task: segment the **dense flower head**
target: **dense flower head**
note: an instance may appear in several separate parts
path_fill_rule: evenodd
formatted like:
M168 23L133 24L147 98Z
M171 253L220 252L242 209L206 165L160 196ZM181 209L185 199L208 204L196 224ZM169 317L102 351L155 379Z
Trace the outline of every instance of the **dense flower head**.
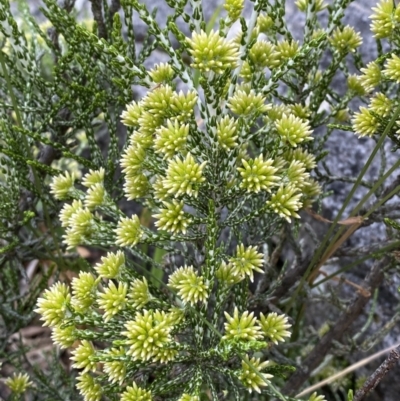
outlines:
M375 94L371 100L370 106L370 110L382 116L382 117L386 117L390 114L392 107L392 101L386 96L383 93L379 92Z
M77 208L71 216L68 221L69 227L68 227L64 236L64 242L68 245L68 249L73 248L85 242L85 240L90 238L93 233L96 229L95 221L94 216L88 208Z
M84 204L89 210L92 210L102 205L106 202L106 198L107 194L104 187L102 183L98 183L93 185L87 190L85 197Z
M133 360L142 361L157 360L158 354L163 347L171 342L170 332L172 328L167 319L161 320L162 321L156 319L153 311L145 310L142 312L137 312L134 320L128 321L125 325L126 330L121 334L127 337L126 343L131 346L127 353L127 354L132 356Z
M181 160L181 158L177 157L168 164L167 175L163 182L164 186L168 189L168 193L175 197L185 194L191 196L197 197L200 184L205 181L203 174L203 170L206 164L206 162L199 164L195 161L192 155L188 153L185 159Z
M129 291L128 296L131 299L130 304L135 308L139 309L144 307L152 298L151 294L150 294L147 281L145 277L141 279L136 279L131 283Z
M78 277L74 277L71 284L72 290L72 304L75 310L82 312L88 309L95 302L96 298L96 294L98 281L91 273L85 272L80 272Z
M383 71L384 75L390 79L398 83L400 83L400 57L392 53L391 58L388 59L387 64L384 70Z
M194 32L192 38L187 40L191 48L189 51L193 58L192 67L198 69L203 72L207 72L212 71L221 74L227 69L231 69L235 68L238 60L238 49L234 42L229 41L219 36L218 31L210 30L212 31L208 34L203 31L199 33Z
M71 347L77 339L76 335L75 334L76 329L75 326L71 325L66 327L58 326L54 327L52 330L52 334L51 336L53 343L59 345L60 349L65 349Z
M267 206L280 216L286 219L290 224L291 220L291 217L300 218L297 212L302 206L301 198L302 194L298 192L298 190L295 186L291 185L286 185L288 186L281 185L276 193L272 195L270 200L267 202Z
M280 179L280 177L274 174L279 170L273 166L274 160L272 159L263 160L263 155L260 154L258 158L246 160L242 158L242 163L243 167L238 167L237 169L240 173L242 177L242 181L240 187L244 189L248 192L253 192L257 193L263 190L270 192L272 187L275 186Z
M41 320L44 321L43 325L52 327L57 326L62 323L69 313L68 308L70 306L71 298L68 288L65 284L58 282L49 289L44 292L43 297L39 298L37 302L37 309L35 309L35 312L41 315Z
M301 148L298 148L294 149L290 149L289 151L285 152L283 156L286 161L290 162L294 161L298 161L304 164L304 165L307 170L311 170L315 168L316 166L316 157L312 154L307 151L307 150Z
M199 302L206 302L208 295L208 286L205 282L203 277L198 275L194 270L195 269L191 266L187 267L182 267L177 270L170 276L168 285L178 291L178 295L185 303L189 303L193 305Z
M268 339L276 344L279 342L285 341L285 337L290 337L291 333L287 329L291 327L291 324L288 323L288 317L284 315L279 315L276 313L269 313L266 317L262 312L260 315L259 324L262 330L264 337L265 335Z
M236 141L238 137L237 131L238 127L238 124L236 120L226 115L225 117L220 120L217 124L217 136L219 145L226 151L230 149L234 148L238 145Z
M297 160L292 160L286 172L286 177L288 184L292 184L296 187L300 189L302 189L310 175L310 174L306 172L306 166L301 161Z
M400 10L398 6L395 10L394 6L394 2L391 0L382 0L376 5L378 6L372 8L374 13L369 17L372 21L371 26L371 30L374 34L377 39L381 39L386 38L391 36L397 25L400 21Z
M156 137L154 143L155 151L164 155L164 158L170 158L183 149L186 143L189 132L189 124L184 125L179 123L178 120L172 121L167 119L167 125L161 127L156 130Z
M159 115L154 114L150 111L143 111L139 119L139 128L134 132L130 138L131 143L132 143L143 148L143 149L147 149L151 147L153 143L153 137L155 132L157 128L161 126L165 118L170 117L170 106L171 100L169 100L168 110L164 110L161 105L159 109L154 111ZM166 115L162 115L163 112Z
M239 316L239 312L236 306L232 317L226 312L224 312L227 321L225 324L225 334L222 338L223 340L246 341L255 341L259 339L263 337L260 333L260 327L256 325L257 320L254 316L254 312L250 313L246 311Z
M159 213L154 215L157 220L155 224L158 228L165 230L174 234L177 233L181 233L185 234L191 222L191 219L188 214L184 212L184 202L182 201L173 200L172 202L163 202L164 208L160 209Z
M154 66L154 68L149 71L149 74L154 82L157 84L163 83L167 83L173 80L175 76L175 72L174 71L170 64L166 63L159 63Z
M256 93L253 89L248 92L241 90L236 90L236 91L233 97L229 99L228 107L229 107L231 111L241 117L252 117L257 116L268 111L270 106L265 104L265 98L260 93Z
M150 113L153 119L153 120L162 119L168 115L172 97L174 92L170 85L160 85L152 90L148 91L145 97L141 100L141 104L144 110ZM143 125L141 118L139 118L139 124Z
M375 87L379 85L382 79L382 74L380 66L374 61L371 62L366 65L366 68L361 68L361 72L364 74L360 76L360 79L361 83L366 91L369 92L374 91Z
M82 372L77 378L78 382L76 386L80 393L83 397L85 401L100 401L102 394L101 387L89 373Z
M97 264L94 268L99 276L102 278L106 278L110 279L117 278L120 274L122 270L125 266L125 257L123 251L118 251L115 253L109 253L105 256L101 257L101 262Z
M366 91L361 78L359 75L349 75L347 81L349 90L353 92L358 96L362 96L366 94Z
M237 274L237 270L233 264L229 263L222 262L216 272L216 278L222 282L228 285L233 285L238 283L244 279L244 276Z
M310 128L309 123L297 117L292 114L288 115L283 113L283 117L275 121L275 126L279 135L280 135L283 141L288 143L290 146L295 147L302 142L312 140L311 133L312 133Z
M239 378L242 383L247 389L251 393L252 391L261 392L260 387L264 387L268 385L268 380L274 376L264 373L260 372L269 365L269 361L265 361L261 363L260 359L254 357L250 359L246 358L242 361L242 368L239 374Z
M141 198L146 196L150 189L150 184L148 179L146 175L142 173L136 174L128 174L125 176L124 191L126 195L127 200L132 200Z
M332 46L337 52L342 53L354 52L362 43L362 39L359 33L355 32L354 28L347 26L343 28L338 27L333 31L332 35L329 39Z
M267 14L261 13L259 14L257 21L257 29L258 27L260 33L268 34L275 26L275 23L271 16Z
M68 171L63 175L59 175L55 177L50 185L50 191L57 200L63 200L67 198L73 194L75 180L78 178L74 172L70 173Z
M325 397L323 395L319 395L315 392L311 394L308 401L327 401Z
M125 308L127 301L127 292L128 288L127 283L118 282L118 288L111 280L108 285L104 290L104 292L98 294L98 301L99 306L104 312L104 320L107 322L115 315L120 311Z
M354 114L354 116L352 120L352 124L356 133L361 137L364 136L371 136L376 133L379 127L379 122L375 116L373 116L369 109L364 107L360 107L360 111Z
M255 43L250 50L249 56L253 64L258 68L262 69L266 67L272 69L280 64L280 54L276 50L275 45L270 42L264 40L260 40Z
M229 19L233 22L234 22L239 19L240 16L242 12L244 5L244 0L225 0L224 7L228 14Z
M5 380L5 384L9 387L12 392L16 394L22 394L26 391L28 387L32 386L32 382L29 381L29 375L25 373L26 374L18 373L19 374L14 373L12 377L10 377Z
M91 357L95 355L95 350L92 343L86 340L82 340L81 344L74 350L72 351L72 355L71 360L74 361L73 367L77 369L83 369L83 372L92 371L96 371L97 362L93 361Z
M179 399L178 401L200 401L200 397L196 395L192 395L187 393L184 393Z
M103 370L107 375L107 379L112 383L117 382L121 385L124 380L126 376L126 369L127 365L126 361L119 359L122 357L126 356L125 350L122 346L118 348L112 348L106 351L107 356L107 360L103 362Z
M139 119L141 115L143 110L141 104L136 102L137 101L132 101L131 103L126 106L126 110L122 112L121 116L121 120L124 125L131 127L137 127L139 124Z
M188 91L185 95L182 90L178 93L174 92L171 99L171 103L170 107L174 117L180 121L188 121L193 117L194 113L194 108L198 99L198 94L194 91Z
M303 12L306 12L308 7L311 7L312 12L319 12L326 8L328 4L324 3L324 0L318 0L314 1L310 0L297 0L295 3L299 10Z
M141 239L143 235L143 230L142 230L139 218L137 215L133 215L132 218L128 218L128 217L120 219L117 226L116 231L115 229L116 235L116 244L122 246L127 247L136 245Z
M121 398L119 399L122 401L152 401L152 398L151 391L138 387L136 383L132 383L134 384L132 386L128 386L125 391L121 394Z
M103 184L105 173L105 172L104 168L100 168L99 170L89 170L89 174L88 172L83 178L82 183L85 187L89 188L97 184Z
M276 49L277 56L276 56L279 61L280 64L290 59L292 59L297 55L299 48L299 44L297 41L291 40L292 41L287 40L283 40L279 42L278 42L275 49Z
M66 227L70 226L70 221L72 216L79 210L83 209L83 204L81 200L75 200L70 204L64 204L59 216L61 223L61 227Z
M229 259L229 262L233 267L234 272L241 277L249 276L252 282L254 278L254 271L262 273L263 271L261 267L263 263L263 254L258 252L256 246L243 247L245 245L241 244L237 246L236 252L236 256Z
M136 174L142 170L142 166L146 156L144 147L131 143L125 151L122 157L120 162L122 170L125 174Z

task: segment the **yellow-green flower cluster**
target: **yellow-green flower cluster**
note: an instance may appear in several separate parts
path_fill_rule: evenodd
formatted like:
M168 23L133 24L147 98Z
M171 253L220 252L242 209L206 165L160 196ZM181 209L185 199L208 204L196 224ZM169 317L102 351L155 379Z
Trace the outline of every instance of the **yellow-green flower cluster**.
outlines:
M353 52L362 44L362 40L360 34L355 32L354 28L347 26L343 27L345 28L337 28L333 31L332 35L329 40L333 48L339 53L346 53Z
M308 7L314 12L319 12L326 8L328 4L324 3L324 0L315 0L317 1L309 0L297 0L295 3L299 10L303 12L306 12Z
M242 367L240 372L238 376L240 380L246 389L251 393L254 391L261 393L260 387L265 387L269 384L268 379L274 377L270 374L260 372L269 365L269 361L261 362L259 358L254 357L249 360L248 358L242 361Z
M244 5L244 0L225 0L224 9L227 11L229 19L230 19L232 23L239 19L240 16L242 12Z
M10 377L5 380L5 384L9 387L12 392L19 395L25 393L28 387L32 386L32 382L29 381L29 377L27 374L23 374L21 373L17 374L13 373L15 374L11 377Z
M138 387L136 383L135 384L134 382L132 386L128 386L124 392L121 396L121 401L152 401L152 397L151 392L142 388Z
M395 6L394 2L391 0L380 0L376 7L371 8L375 12L369 17L372 21L371 26L371 30L376 38L379 39L387 38L391 37L395 30L399 26L400 20L400 5Z
M164 208L160 209L159 213L153 216L158 220L155 224L158 228L163 229L174 234L177 233L181 233L185 234L191 222L191 219L188 214L183 211L184 203L181 201L174 200L171 203L167 202L163 202Z

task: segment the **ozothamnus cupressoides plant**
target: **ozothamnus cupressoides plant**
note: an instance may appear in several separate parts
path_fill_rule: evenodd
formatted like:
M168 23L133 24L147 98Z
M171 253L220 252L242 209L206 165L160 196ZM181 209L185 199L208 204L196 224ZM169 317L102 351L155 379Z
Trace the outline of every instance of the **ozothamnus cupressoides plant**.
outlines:
M170 62L157 64L149 72L133 64L124 54L124 46L113 47L89 32L84 32L85 40L114 59L114 64L148 89L142 99L128 103L120 118L130 134L120 160L124 179L124 192L128 200L140 202L153 214L156 230L145 226L138 215L126 216L119 208L106 184L107 166L89 171L80 182L73 172L57 176L51 185L55 199L66 201L59 217L65 230L64 242L70 249L82 244L111 249L92 272L82 272L72 281L71 289L59 281L38 300L37 311L46 325L52 328L54 342L63 348L73 347L74 368L81 369L77 386L86 401L100 400L103 395L124 401L161 399L198 400L205 391L216 401L228 393L238 400L242 390L278 393L272 383L274 374L284 368L268 360L268 348L290 336L288 317L275 313L256 315L247 309L249 282L253 282L255 273L263 273L263 265L268 256L260 245L292 220L320 194L320 186L309 176L316 164L313 130L333 117L338 118L361 86L356 76L349 76L349 93L340 100L329 87L333 75L343 64L346 56L356 51L362 40L353 28L341 26L340 19L348 2L339 0L331 10L328 28L320 28L315 15L326 7L322 1L297 1L298 8L307 15L303 44L294 40L283 19L282 3L272 6L266 0L256 0L249 20L241 18L243 1L227 0L225 4L226 16L215 31L206 29L201 0L191 0L192 14L185 13L185 2L166 1L175 11L162 30L145 6L136 0L121 1L126 16L135 10L147 25L156 45L169 55ZM137 258L160 267L140 250L143 243L163 249L183 263L165 263L168 274L168 291L153 278L134 269ZM332 66L324 73L318 71L320 57L327 46L333 52ZM180 16L188 25L192 35L186 39L175 23ZM240 19L241 31L234 39L227 39L231 26ZM321 113L321 105L328 98L331 113ZM170 42L169 34L174 34L181 46L176 49ZM48 0L49 9L56 10L55 2ZM127 86L123 74L118 83ZM59 20L60 28L71 22ZM322 399L314 394L312 400Z

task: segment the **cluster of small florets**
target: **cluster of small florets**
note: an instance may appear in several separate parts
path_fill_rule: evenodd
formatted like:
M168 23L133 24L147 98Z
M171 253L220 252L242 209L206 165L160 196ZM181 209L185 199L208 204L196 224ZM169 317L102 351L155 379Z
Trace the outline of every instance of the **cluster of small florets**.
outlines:
M361 88L357 88L356 92L360 95L368 94L370 99L369 106L360 107L359 111L354 114L352 121L353 129L360 137L367 136L371 136L381 133L389 121L390 118L397 105L397 101L388 97L388 91L384 89L385 93L378 91L383 83L386 88L389 82L400 84L400 58L394 53L389 53L385 60L378 60L368 63L366 67L361 69L362 74L358 78L358 82ZM394 38L400 26L400 5L395 5L393 1L387 0L381 0L376 7L372 8L373 12L371 16L371 29L377 39L387 39L390 43ZM355 82L352 83L352 88L349 80L349 89L355 90ZM399 131L400 122L397 122L395 128Z

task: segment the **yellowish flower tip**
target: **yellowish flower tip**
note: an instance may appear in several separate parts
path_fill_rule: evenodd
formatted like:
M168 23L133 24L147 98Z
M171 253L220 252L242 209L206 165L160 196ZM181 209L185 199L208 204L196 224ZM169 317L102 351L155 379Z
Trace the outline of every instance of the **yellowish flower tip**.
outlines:
M303 205L305 209L306 208L312 205L313 201L316 197L322 193L322 191L321 187L318 182L313 179L310 178L306 180L302 189L302 192L305 198L306 198Z
M156 180L152 186L154 193L154 198L160 201L164 201L169 197L168 190L168 189L164 187L163 183L164 177L162 176L157 176Z
M274 174L279 170L273 166L274 160L272 159L263 160L263 155L259 155L259 157L255 159L250 159L248 160L242 159L242 163L243 167L238 167L237 169L242 176L242 180L240 187L244 189L248 192L253 192L257 193L263 190L271 193L271 188L277 185L277 181L279 181L280 177Z
M225 0L224 9L227 11L229 19L233 22L237 21L241 15L244 5L244 0Z
M390 114L392 107L392 101L386 96L382 93L380 92L375 94L373 98L371 100L370 106L370 110L382 116L382 117L386 117Z
M71 205L68 204L64 204L59 216L61 223L61 227L66 227L70 226L70 221L72 216L79 210L83 209L83 205L81 201L79 200L74 200Z
M86 272L80 272L78 277L74 277L71 284L72 290L72 304L75 310L81 312L85 311L92 306L96 299L97 285L99 281L90 273Z
M192 155L189 152L183 161L178 157L168 163L167 175L162 184L168 189L168 193L174 197L178 197L185 194L189 196L197 197L200 184L205 181L205 177L203 175L203 170L207 162L201 164L197 164Z
M173 234L180 233L186 234L188 228L192 220L183 210L184 206L184 202L182 201L180 202L175 200L170 203L168 202L163 202L164 208L159 211L159 213L154 215L157 220L155 224L159 229L165 230Z
M125 125L129 127L138 127L139 125L139 119L141 116L143 110L142 109L141 104L134 101L131 102L131 103L126 106L126 110L122 112L121 117L121 122Z
M298 160L292 160L286 172L286 177L287 183L293 185L300 190L302 190L306 184L307 179L311 176L307 171L306 173L306 168L305 164Z
M269 380L274 376L270 374L262 373L260 372L268 366L269 366L269 361L265 361L261 363L260 358L252 358L249 360L247 356L242 362L242 368L238 375L239 379L242 383L245 388L251 393L254 391L261 393L260 387L265 387L269 384Z
M150 189L150 184L148 179L146 175L142 173L136 174L127 174L125 177L124 190L127 200L133 200L145 197L148 193Z
M152 399L151 391L138 387L136 383L132 383L134 384L132 386L128 386L125 391L121 394L121 396L120 400L123 401L152 401L153 397Z
M279 104L281 105L274 105L267 111L267 115L266 119L270 120L274 122L281 119L285 115L291 115L292 113L291 109L289 105Z
M311 113L311 112L308 107L308 106L300 104L301 103L297 103L295 104L289 105L290 112L294 114L295 116L304 120L306 120L310 117Z
M167 120L167 126L162 126L156 130L156 137L154 143L154 147L156 152L164 155L164 158L171 158L177 153L183 150L186 144L187 139L189 132L189 124L184 125L179 123L176 118L175 121Z
M251 60L257 69L262 69L266 68L272 69L280 64L280 54L276 50L275 45L270 42L263 40L258 40L252 47L249 52L249 56Z
M134 215L130 218L126 217L119 220L117 227L115 231L116 235L116 244L123 247L127 247L134 246L142 240L143 234L143 230L141 227L140 221L138 215Z
M82 340L81 344L74 350L72 351L72 355L71 359L75 363L71 366L77 369L83 369L83 373L90 371L96 371L97 362L94 362L91 357L95 356L95 350L92 343L86 340Z
M200 401L200 397L196 395L192 395L190 394L184 393L179 399L178 401Z
M253 282L254 276L254 271L262 273L264 271L260 268L263 264L263 254L258 252L256 247L252 246L245 248L243 244L237 246L236 252L236 256L229 259L229 263L233 266L233 270L238 276L242 277L249 276L251 282Z
M233 264L222 262L216 272L216 278L223 283L230 286L238 283L244 279L244 276L237 274L237 270Z
M29 377L28 374L17 373L19 374L14 373L12 377L6 378L5 383L10 389L14 394L23 394L33 383L29 381Z
M400 10L398 5L395 10L394 2L391 0L381 0L377 5L377 7L372 7L373 13L370 17L372 21L371 26L371 30L376 38L380 39L391 37L397 25L400 21Z
M382 74L380 66L375 62L374 61L367 64L366 68L362 68L361 71L363 74L360 78L361 83L363 86L366 92L370 92L374 90L380 83L382 79Z
M154 68L149 71L149 75L150 75L154 83L158 84L163 83L168 83L172 81L175 77L175 73L172 67L167 63L159 63L154 66Z
M246 311L239 316L239 312L236 306L232 317L226 312L224 312L227 321L225 324L225 334L222 338L222 340L243 341L255 341L263 337L260 332L260 327L256 326L257 320L254 316L254 312L250 313Z
M181 309L177 307L171 307L169 310L168 314L166 316L168 323L169 324L173 326L180 324L185 318L185 314L184 309Z
M228 151L233 148L237 147L237 143L236 141L238 137L237 132L237 126L238 124L236 120L226 115L225 117L220 120L217 124L217 136L219 145L226 151Z
M68 307L70 306L71 298L68 288L65 284L58 282L49 289L44 292L43 297L39 298L37 302L37 309L35 309L35 312L41 315L41 320L44 321L43 325L53 327L60 325L63 321L69 314Z
M263 313L260 313L259 325L260 325L263 335L275 344L285 341L285 337L290 337L291 333L287 329L291 327L291 324L288 323L288 317L284 315L279 315L276 313L270 313L266 316L263 315Z
M290 163L293 161L298 161L304 164L304 165L307 170L311 170L315 168L316 166L316 157L312 154L310 153L306 150L299 148L295 148L297 149L292 149L284 153L283 158Z
M297 0L295 3L298 8L301 12L306 12L308 7L309 9L310 7L310 12L314 13L319 12L323 10L328 6L324 2L324 0L318 0L314 1L308 0Z
M350 120L350 116L348 110L346 109L340 109L342 110L338 110L334 116L335 119L340 122L346 122Z
M136 278L132 283L127 297L131 299L130 303L133 307L139 309L143 308L152 298L151 294L150 294L147 281L145 277L143 277L142 280Z
M102 393L100 384L96 382L94 378L88 373L82 372L77 378L78 382L76 386L80 393L83 397L85 401L100 401L102 397Z
M208 286L205 282L203 277L198 275L194 270L193 266L185 267L180 268L173 273L169 278L168 285L178 291L178 294L184 303L189 303L192 305L196 304L197 302L201 302L205 303L207 299L208 295Z
M150 148L153 144L153 139L156 129L162 125L164 118L163 116L156 117L150 112L144 111L142 115L139 120L140 126L138 130L134 132L130 138L130 143L138 147L142 147L144 149ZM159 112L156 110L157 114Z
M127 364L126 361L120 360L120 358L126 356L125 349L122 347L118 348L112 348L106 352L107 356L107 360L103 361L103 370L106 375L109 382L122 384L126 376L126 368Z
M363 84L361 77L357 75L349 75L347 81L348 87L350 91L359 96L363 96L366 94L366 90Z
M162 314L158 314L158 320L157 320L153 311L144 310L143 312L137 312L134 320L128 321L125 325L126 331L122 332L121 334L127 337L126 343L131 346L126 354L131 355L133 360L138 361L158 361L160 356L159 354L164 346L168 345L171 341L170 331L173 329L166 316ZM171 353L171 360L175 356Z
M364 107L360 107L360 112L354 114L354 116L352 120L352 124L355 132L357 134L361 137L366 136L371 136L376 133L380 125L376 117L371 114L370 110Z
M106 201L106 196L107 194L104 187L102 183L98 183L93 185L87 190L84 202L85 207L86 207L90 210L96 209L95 208L103 205Z
M275 126L279 135L280 135L283 141L288 143L290 146L295 147L299 144L303 142L312 140L311 134L312 132L308 122L301 119L297 117L292 114L283 114L281 118L275 121Z
M90 170L84 177L82 183L85 187L89 188L97 184L103 184L104 180L105 172L104 168L100 168L99 170Z
M274 19L273 21L272 17L266 14L260 14L258 17L256 26L259 30L260 33L268 34L275 26Z
M308 401L327 401L325 397L322 395L318 395L317 392L315 392L310 395L312 396L310 396Z
M270 200L267 202L267 206L277 214L281 217L285 218L290 224L291 220L291 217L300 218L297 212L302 206L301 198L302 194L298 192L298 188L297 188L292 185L285 186L281 185L276 193L272 195Z
M297 55L299 48L299 43L296 41L283 40L283 41L278 42L276 46L277 58L278 59L280 64L290 59L292 59Z
M359 33L355 32L354 28L346 25L343 29L338 27L333 31L332 35L329 39L332 46L337 52L342 54L345 53L354 52L362 43L362 39Z
M98 304L101 309L104 310L104 320L107 322L114 316L118 313L125 308L127 301L127 297L128 285L125 283L119 282L117 288L114 282L110 281L107 288L105 288L103 293L98 293Z
M66 233L63 238L69 249L73 248L85 242L86 238L90 238L92 234L96 227L95 226L94 217L91 212L88 208L82 208L76 210L71 216L68 222L69 226L66 231Z
M237 65L239 53L235 43L219 36L218 31L210 30L212 31L208 34L203 31L199 33L194 32L192 38L193 39L186 39L190 47L189 51L193 58L192 68L199 69L202 73L212 71L221 75L226 69L234 69Z
M107 256L101 258L101 262L97 264L94 268L97 273L101 278L113 279L119 277L122 271L125 267L125 257L123 251L118 251L115 253L108 253Z
M259 92L257 95L253 89L248 92L241 90L236 90L236 91L233 97L229 99L228 106L231 111L236 114L240 117L253 117L267 112L272 106L265 104L265 99Z
M51 336L53 343L59 345L61 349L65 349L71 347L77 339L77 338L75 334L76 327L71 325L64 328L60 326L54 327L52 331L52 335Z
M170 85L162 85L158 87L151 91L148 91L146 95L140 103L144 110L150 113L153 121L156 120L165 118L168 112L174 92ZM144 121L141 119L145 116L143 114L139 120L139 124L142 125Z
M398 83L400 83L400 57L392 53L391 58L388 59L387 64L384 70L383 71L384 75L390 79Z
M50 191L57 200L63 200L67 198L72 195L75 188L74 187L75 180L77 179L76 175L73 171L72 173L67 172L63 175L59 175L55 177L50 185Z

